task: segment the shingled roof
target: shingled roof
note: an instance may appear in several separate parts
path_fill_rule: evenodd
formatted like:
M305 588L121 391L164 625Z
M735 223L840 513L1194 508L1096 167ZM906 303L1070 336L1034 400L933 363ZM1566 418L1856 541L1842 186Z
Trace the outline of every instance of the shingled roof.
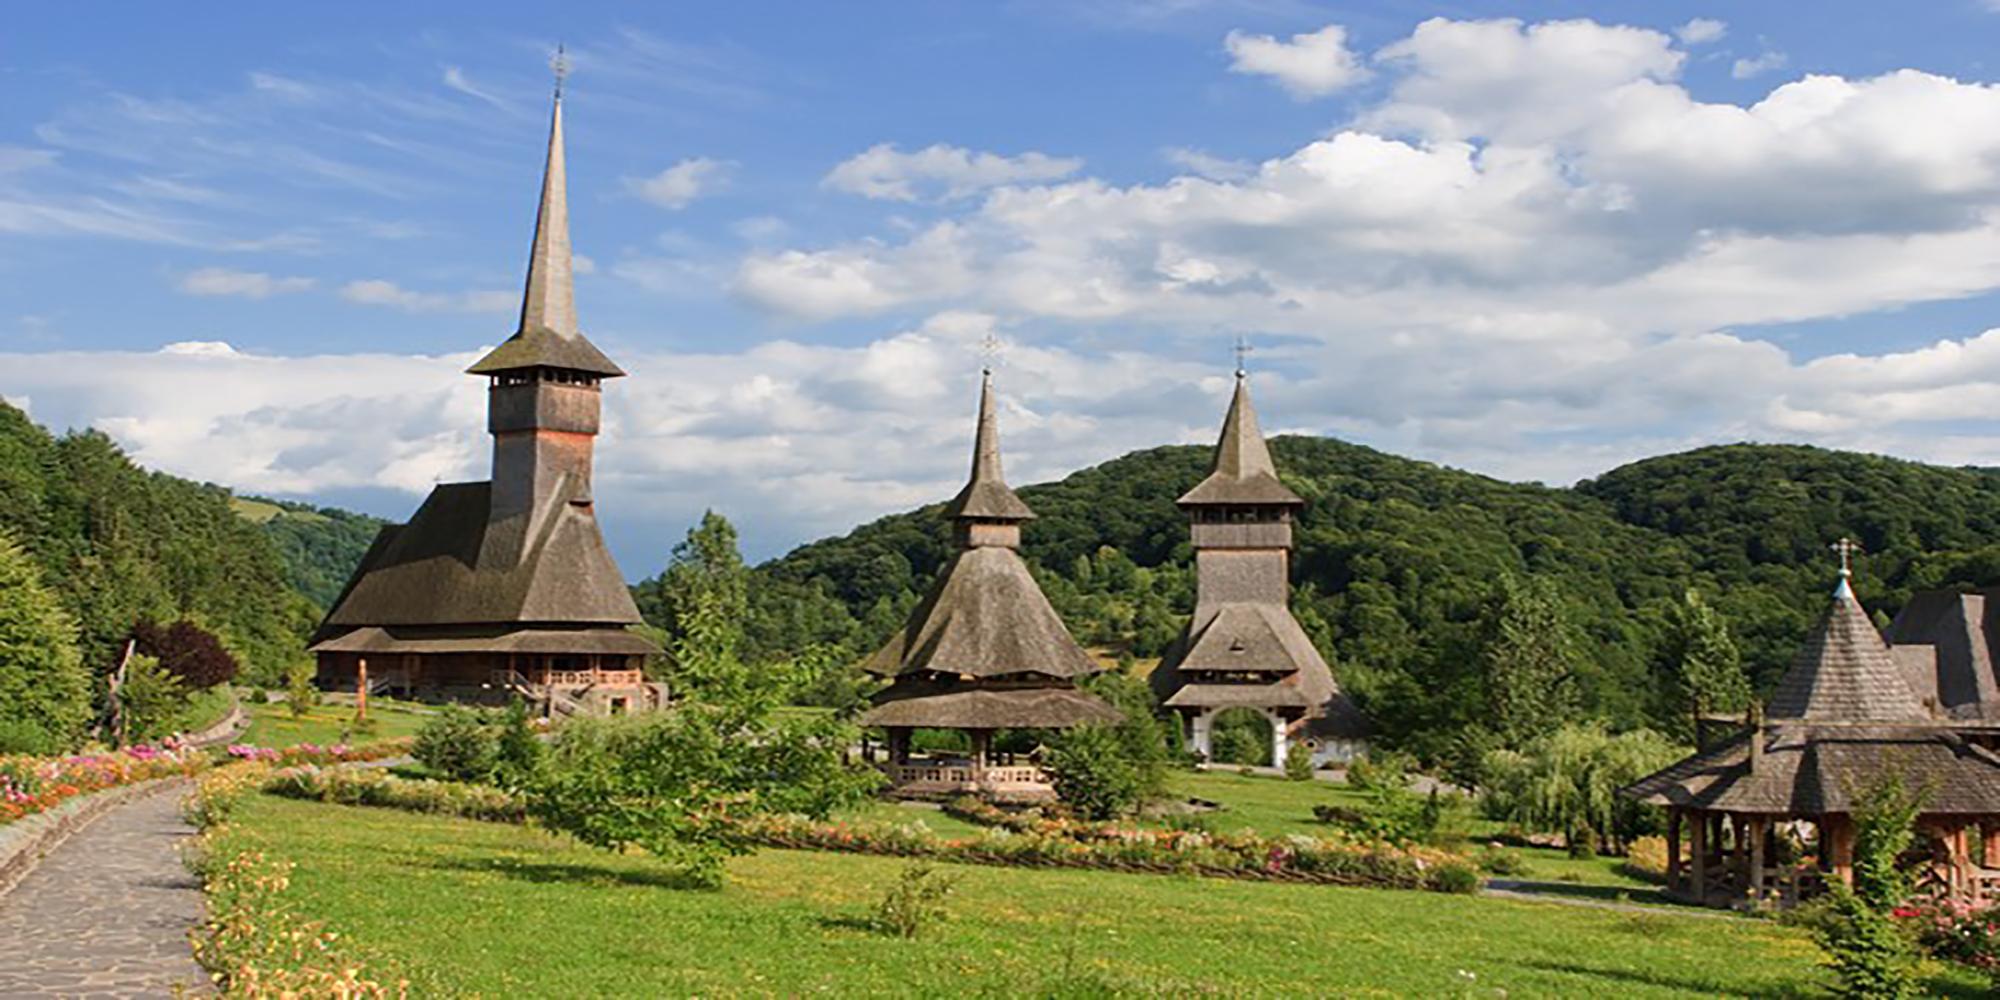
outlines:
M570 369L606 377L619 377L625 373L582 335L578 327L574 298L571 245L567 220L566 179L561 96L554 103L543 187L541 193L519 324L516 333L468 369L471 374L494 374L505 371L539 367Z
M945 566L932 590L903 627L863 663L866 670L881 675L937 673L985 678L1031 673L1056 678L1074 678L1097 672L1101 667L1075 642L1015 551L1004 546L984 546L962 550Z
M1898 669L1885 643L1856 598L1847 580L1843 577L1825 614L1780 682L1769 703L1766 715L1773 720L1865 722L1919 721L1931 718Z
M557 508L540 519L541 530L517 559L499 552L506 546L489 543L490 482L437 485L407 525L384 527L322 626L321 641L358 627L516 623L558 623L637 624L642 619L604 543L589 506L568 502L575 489L554 490L549 503Z
M896 684L877 697L875 706L861 717L862 725L923 728L993 729L1036 728L1061 728L1094 723L1117 723L1123 714L1094 696L1070 687L996 688L973 686L965 687L910 679Z
M1246 373L1238 370L1233 397L1222 428L1211 474L1177 501L1181 506L1282 504L1302 505L1303 501L1280 481L1249 395Z
M1916 593L1907 601L1885 633L1894 660L1916 696L1948 718L1970 720L2000 720L2000 674L1995 673L1996 644L2000 644L2000 622L1994 621L2000 605L1994 598L2000 591L1986 589L1971 592L1933 591Z
M991 372L989 368L982 373L973 461L968 482L946 507L947 517L964 520L1026 521L1036 516L1005 482L1002 467Z
M1644 802L1717 811L1805 816L1852 812L1857 798L1879 780L1892 777L1924 791L1924 813L1948 815L2000 815L2000 757L1943 727L1913 724L1901 726L1792 724L1768 729L1765 750L1753 769L1748 735L1685 759L1628 787L1623 793Z

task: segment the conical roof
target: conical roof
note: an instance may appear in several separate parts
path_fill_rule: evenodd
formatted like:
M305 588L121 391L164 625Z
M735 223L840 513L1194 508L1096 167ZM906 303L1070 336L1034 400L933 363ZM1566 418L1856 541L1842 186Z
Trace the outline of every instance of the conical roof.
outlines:
M958 519L1025 521L1036 516L1005 482L1002 468L991 372L989 368L982 377L974 452L969 482L947 506L946 515Z
M1920 721L1930 717L1893 662L1888 647L1857 600L1847 579L1843 577L1823 618L1779 684L1766 710L1771 720L1794 720L1859 722Z
M519 323L516 333L467 370L472 374L489 374L516 369L538 367L564 368L613 378L625 373L581 334L576 318L571 249L567 217L566 176L561 95L554 102L545 171Z
M1231 403L1223 425L1211 474L1177 501L1182 505L1302 504L1303 500L1280 482L1249 395L1246 373L1239 370Z

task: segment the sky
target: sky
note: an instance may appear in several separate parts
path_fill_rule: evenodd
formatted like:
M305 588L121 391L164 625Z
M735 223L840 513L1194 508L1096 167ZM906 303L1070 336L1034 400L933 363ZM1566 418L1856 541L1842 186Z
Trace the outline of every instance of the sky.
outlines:
M433 484L487 476L482 383L461 370L514 329L545 143L554 45L568 47L565 123L581 326L631 377L608 383L596 489L600 519L627 575L650 576L704 508L735 520L753 559L951 494L965 477L982 342L997 337L1007 469L1016 485L1052 479L1145 446L1213 440L1241 336L1267 431L1327 435L1506 479L1567 484L1649 455L1732 441L1795 441L1954 464L2000 465L2000 68L2000 0L1896 4L1325 4L1276 0L1004 0L988 3L614 5L593 3L92 5L93 17L47 3L11 10L0 55L0 394L52 429L99 427L147 466L252 492L405 517Z

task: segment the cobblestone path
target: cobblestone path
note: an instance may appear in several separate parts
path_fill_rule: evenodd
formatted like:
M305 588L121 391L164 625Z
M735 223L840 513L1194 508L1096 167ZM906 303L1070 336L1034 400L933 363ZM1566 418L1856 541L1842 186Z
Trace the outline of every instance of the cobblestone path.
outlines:
M206 978L192 959L186 933L201 913L199 884L182 866L176 846L193 831L178 814L185 784L176 782L106 813L56 848L10 892L0 896L0 997L171 997L175 985L206 986Z

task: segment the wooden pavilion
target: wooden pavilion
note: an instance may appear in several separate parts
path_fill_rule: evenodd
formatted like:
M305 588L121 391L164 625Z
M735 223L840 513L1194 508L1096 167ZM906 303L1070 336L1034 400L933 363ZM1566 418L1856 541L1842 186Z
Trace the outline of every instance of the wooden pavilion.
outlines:
M1934 717L1910 687L1853 591L1845 567L1830 606L1781 682L1762 718L1755 712L1738 733L1628 787L1624 794L1668 811L1668 891L1684 900L1720 907L1791 906L1824 890L1832 878L1851 883L1855 832L1853 814L1860 797L1878 782L1896 779L1924 796L1918 831L1928 854L1918 888L1930 894L1976 903L1994 902L2000 890L2000 757L1961 724Z
M1040 802L1054 797L1051 781L1036 764L994 751L993 739L998 730L1059 729L1087 723L1119 721L1122 713L1074 685L1076 680L1101 669L1068 632L1018 554L1022 524L1035 515L1005 482L1002 473L990 369L982 379L971 480L947 507L959 548L906 624L863 664L868 671L892 679L859 722L886 730L891 795L909 798L946 798L968 793L999 801ZM970 753L921 755L913 751L912 734L919 729L960 730L968 735Z

